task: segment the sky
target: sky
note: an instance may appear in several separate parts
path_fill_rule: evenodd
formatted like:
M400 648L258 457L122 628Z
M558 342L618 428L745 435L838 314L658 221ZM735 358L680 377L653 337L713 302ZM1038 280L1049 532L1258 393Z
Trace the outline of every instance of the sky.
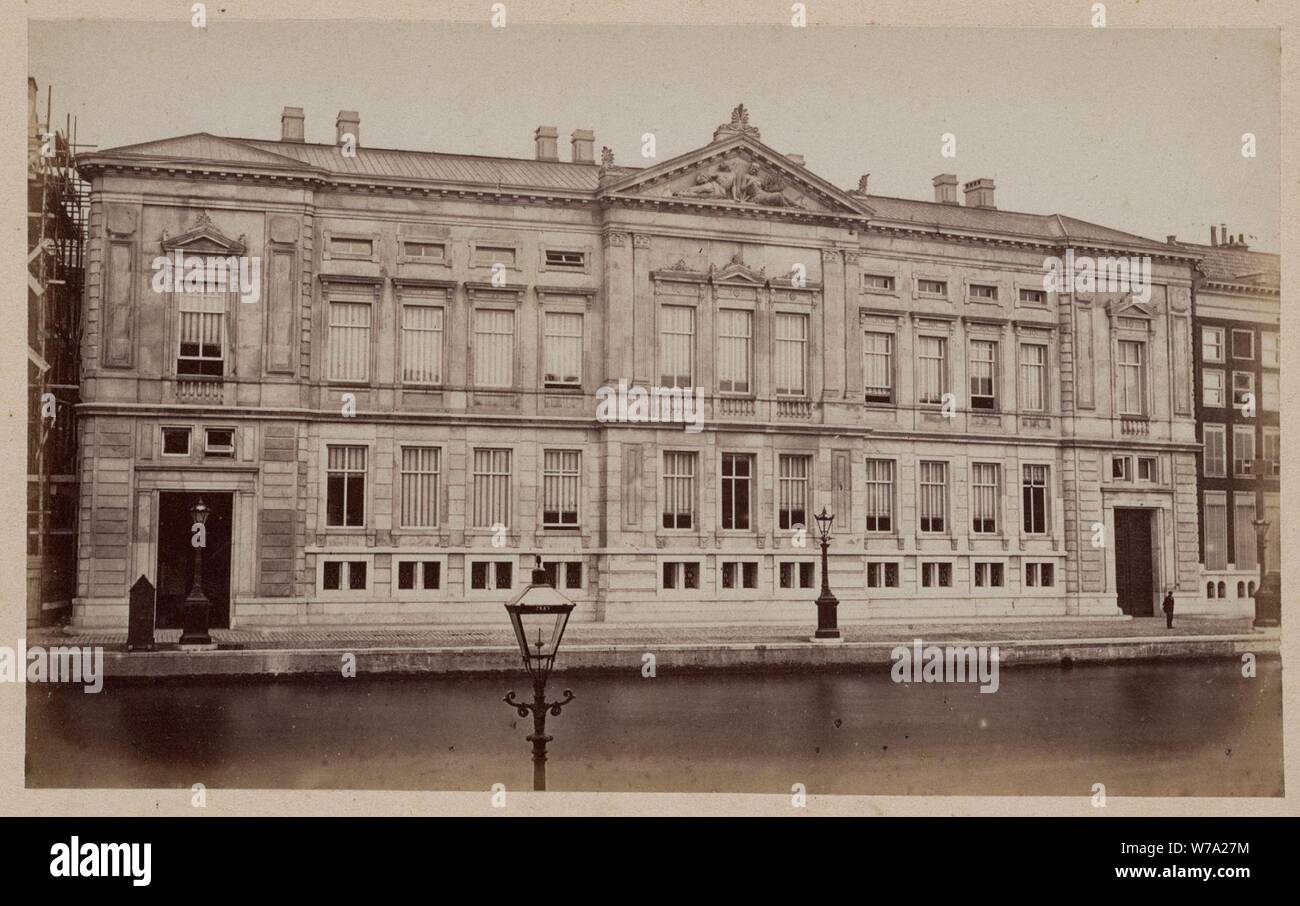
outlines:
M348 22L210 23L205 30L177 23L33 22L29 34L29 73L39 81L41 115L51 85L55 123L76 116L79 141L104 148L201 131L250 138L278 139L283 106L305 108L307 141L332 142L339 109L359 110L361 145L530 158L535 126L558 126L562 160L568 157L570 131L586 127L626 165L645 166L703 146L736 104L744 102L763 142L781 152L803 154L809 169L846 190L870 172L870 193L931 200L933 175L996 179L998 208L1044 214L1061 213L1153 238L1208 242L1210 225L1224 223L1260 251L1279 249L1279 45L1276 31L1236 29L1036 29L735 26L574 26ZM657 158L641 157L642 135L655 134ZM944 133L955 135L956 158L941 156ZM1255 135L1256 157L1242 156L1242 135Z

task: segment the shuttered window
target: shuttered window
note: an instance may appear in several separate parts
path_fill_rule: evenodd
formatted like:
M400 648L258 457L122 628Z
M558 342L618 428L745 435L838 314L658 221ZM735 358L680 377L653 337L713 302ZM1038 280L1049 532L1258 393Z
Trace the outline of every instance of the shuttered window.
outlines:
M692 307L665 305L661 309L661 334L660 338L661 358L661 385L667 387L693 387L693 377L695 330L695 311Z
M515 314L513 310L479 308L474 311L474 383L480 387L513 387L514 373Z
M359 382L369 380L371 321L371 303L334 301L329 304L329 365L328 376L330 380Z
M402 381L413 384L442 384L444 323L445 309L440 306L407 303L402 306L401 349Z
M184 293L177 296L179 313L177 375L224 376L225 324L226 295L222 293Z
M777 313L775 322L776 336L776 372L775 391L777 395L802 397L806 395L808 321L807 315L784 313Z
M562 450L546 450L543 456L543 525L549 527L576 527L579 523L580 451Z
M366 448L362 446L332 446L327 446L327 478L326 525L333 527L358 527L365 525L366 467Z
M893 532L894 470L894 461L881 459L867 459L866 464L865 497L866 528L867 532Z
M438 525L438 508L440 465L440 452L439 448L403 446L401 450L400 487L401 502L400 511L400 524L404 527L429 527Z
M472 507L473 527L490 528L496 525L509 526L511 515L511 451L507 449L475 449L473 453L473 494Z
M544 314L544 358L543 379L546 386L577 386L581 384L583 347L583 315L579 313L551 311Z
M744 310L721 309L718 313L718 328L719 360L718 364L719 390L723 392L748 393L751 388L751 376L752 313Z
M1225 426L1206 424L1203 427L1203 435L1204 451L1203 466L1205 477L1226 477L1226 439Z
M1205 513L1205 566L1207 570L1223 570L1227 568L1228 561L1227 514L1226 494L1220 493L1212 493L1206 492L1204 501Z

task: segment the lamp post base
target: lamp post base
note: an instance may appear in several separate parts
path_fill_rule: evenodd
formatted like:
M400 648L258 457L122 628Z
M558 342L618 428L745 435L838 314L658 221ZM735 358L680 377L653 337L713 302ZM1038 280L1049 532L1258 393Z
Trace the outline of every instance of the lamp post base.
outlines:
M217 647L208 632L209 620L209 601L200 593L189 596L181 605L183 630L179 642L180 649L184 651L213 650Z
M817 628L813 637L813 641L822 642L838 642L842 641L837 622L838 599L825 588L822 593L816 600L818 615Z
M1274 571L1267 571L1263 577L1260 585L1255 592L1255 613L1253 624L1254 628L1269 628L1280 627L1281 623L1280 590L1280 575Z

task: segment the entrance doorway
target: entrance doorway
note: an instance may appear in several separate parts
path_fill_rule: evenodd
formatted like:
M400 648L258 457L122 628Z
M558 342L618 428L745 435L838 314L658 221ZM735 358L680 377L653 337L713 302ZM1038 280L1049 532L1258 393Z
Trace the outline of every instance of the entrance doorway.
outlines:
M157 628L181 628L180 605L188 595L194 578L194 549L191 545L193 519L190 510L201 499L211 511L206 523L206 547L203 553L203 590L210 603L209 628L230 628L231 531L233 496L231 492L163 492L159 494L157 585Z
M1123 613L1133 616L1155 616L1155 566L1153 558L1152 525L1152 510L1117 507L1114 511L1115 525L1116 583L1119 608Z

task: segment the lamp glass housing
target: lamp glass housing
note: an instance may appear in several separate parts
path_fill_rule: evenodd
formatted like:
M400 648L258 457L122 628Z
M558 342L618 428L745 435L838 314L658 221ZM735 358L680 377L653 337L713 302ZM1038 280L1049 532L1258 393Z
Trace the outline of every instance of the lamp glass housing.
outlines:
M549 585L530 584L505 606L510 618L522 656L530 673L535 676L548 674L560 646L567 623L575 605Z
M827 540L830 534L832 525L835 517L824 506L821 512L814 516L822 540Z

